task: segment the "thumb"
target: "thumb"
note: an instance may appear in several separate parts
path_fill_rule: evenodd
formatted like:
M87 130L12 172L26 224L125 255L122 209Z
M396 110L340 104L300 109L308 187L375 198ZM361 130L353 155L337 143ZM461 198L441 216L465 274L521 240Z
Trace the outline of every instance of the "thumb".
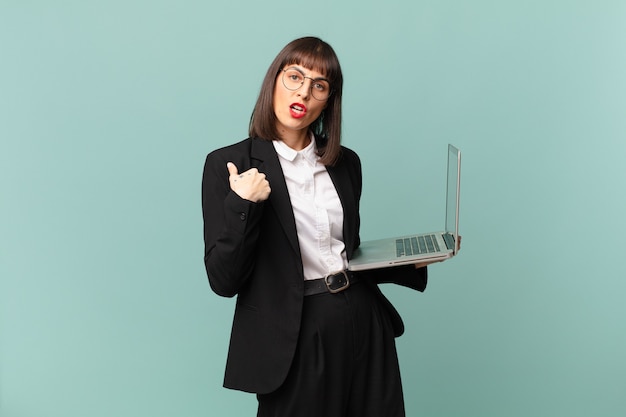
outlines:
M227 168L229 172L230 175L237 175L238 173L238 169L234 163L230 162L227 163Z

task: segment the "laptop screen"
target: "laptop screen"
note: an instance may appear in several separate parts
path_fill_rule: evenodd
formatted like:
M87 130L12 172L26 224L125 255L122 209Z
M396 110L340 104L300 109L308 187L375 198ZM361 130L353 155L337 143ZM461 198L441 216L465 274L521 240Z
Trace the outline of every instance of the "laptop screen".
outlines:
M458 234L458 215L459 193L459 185L460 177L459 173L460 161L460 151L455 147L449 144L448 147L448 165L446 196L446 214L445 231L454 235Z

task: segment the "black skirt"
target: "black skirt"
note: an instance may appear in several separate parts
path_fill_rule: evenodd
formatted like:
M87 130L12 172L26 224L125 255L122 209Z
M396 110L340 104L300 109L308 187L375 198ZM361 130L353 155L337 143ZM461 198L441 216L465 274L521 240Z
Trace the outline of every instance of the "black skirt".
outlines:
M271 394L257 395L259 403L258 417L405 417L403 396L395 342L391 321L386 311L366 283L359 283L337 294L326 293L305 297L298 346L287 378L280 388Z

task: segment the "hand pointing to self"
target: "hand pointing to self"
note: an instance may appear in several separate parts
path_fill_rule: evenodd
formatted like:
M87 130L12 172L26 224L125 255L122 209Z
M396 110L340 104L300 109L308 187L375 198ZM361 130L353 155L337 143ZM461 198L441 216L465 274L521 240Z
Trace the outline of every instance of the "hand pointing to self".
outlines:
M256 168L252 168L240 174L234 163L228 161L227 168L229 172L229 181L231 189L242 198L254 202L260 202L268 199L271 191L269 183L266 178L265 174L259 172Z

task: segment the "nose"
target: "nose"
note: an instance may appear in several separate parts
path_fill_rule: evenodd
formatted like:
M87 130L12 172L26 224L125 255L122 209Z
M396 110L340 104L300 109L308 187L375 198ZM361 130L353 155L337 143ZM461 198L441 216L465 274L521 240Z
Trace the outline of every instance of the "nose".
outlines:
M308 98L311 92L312 80L307 78L305 78L302 84L302 85L297 91L298 94L301 98L306 99Z

